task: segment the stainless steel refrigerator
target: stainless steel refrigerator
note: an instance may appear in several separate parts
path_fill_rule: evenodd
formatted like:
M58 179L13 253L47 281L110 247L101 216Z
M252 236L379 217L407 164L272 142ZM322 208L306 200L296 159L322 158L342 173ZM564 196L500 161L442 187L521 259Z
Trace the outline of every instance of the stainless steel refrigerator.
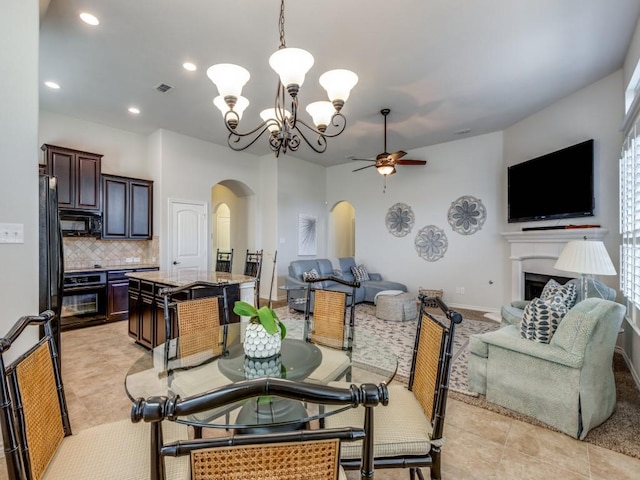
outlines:
M40 175L39 182L39 311L52 310L56 315L52 325L59 361L61 352L60 318L63 294L64 262L62 236L58 206L56 178L46 175Z

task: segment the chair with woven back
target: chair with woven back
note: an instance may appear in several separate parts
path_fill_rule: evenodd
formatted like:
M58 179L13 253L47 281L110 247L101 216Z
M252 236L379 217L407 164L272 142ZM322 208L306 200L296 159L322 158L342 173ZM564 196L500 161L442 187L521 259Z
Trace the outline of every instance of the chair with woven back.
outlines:
M389 386L389 407L375 411L374 464L376 469L393 468L409 468L410 479L424 479L421 467L430 468L430 478L441 479L441 448L444 442L443 433L455 328L462 320L461 314L449 309L440 298L424 297L421 303L408 386L393 384ZM340 428L361 422L363 413L360 409L337 413L326 418L326 428ZM359 469L360 463L355 445L342 445L342 465L347 469ZM426 305L434 301L444 313L444 317L431 315L426 309Z
M165 371L168 375L168 384L175 393L181 395L189 395L193 392L211 389L227 384L230 380L217 370L212 371L206 368L198 368L226 353L228 336L229 312L227 297L227 287L217 285L204 281L198 281L177 287L166 287L160 291L164 304L165 329L167 333L164 348ZM211 294L207 290L220 291L217 295L195 298L190 295ZM195 431L196 438L202 436L202 429L196 426ZM179 370L191 370L188 375L179 375ZM228 415L228 411L218 411L219 415Z
M222 272L231 273L232 271L233 260L234 248L229 251L222 251L219 249L217 249L216 256L216 272Z
M73 435L58 359L58 351L52 336L52 321L57 318L51 310L38 315L21 317L0 342L0 421L8 476L9 480L60 480L81 479L104 480L117 478L121 480L150 478L150 441L152 429L147 425L135 425L128 419L84 429ZM171 422L163 422L153 427L167 439L188 439L187 427ZM172 459L165 467L174 479L188 474L188 463L181 459ZM9 360L7 353L15 345L22 354Z
M255 277L255 306L259 307L260 282L261 276L263 256L263 249L255 252L250 252L247 248L246 254L244 272L243 272L245 276Z
M304 339L315 344L321 350L323 357L322 364L313 372L309 375L309 379L324 383L345 377L346 381L350 381L351 369L351 354L353 349L355 328L355 296L359 283L331 277L307 279L308 287L306 293L305 324ZM332 289L326 288L328 282Z
M259 427L257 433L251 432L221 437L217 436L202 439L172 442L164 442L161 436L155 439L156 448L152 448L152 462L159 467L150 480L165 480L163 459L190 456L192 480L272 479L283 480L347 480L340 462L340 445L344 442L358 441L361 461L360 471L361 479L373 479L372 435L375 407L388 404L387 385L364 384L360 386L352 385L344 388L265 377L242 381L188 398L151 397L147 399L137 399L132 407L132 422L150 422L153 431L159 434L158 423L165 419L178 420L214 408L220 408L259 397L279 397L293 401L329 405L342 409L363 407L363 424L336 429L311 429L308 424L301 429L296 426L281 428L287 423L278 423L275 429L264 426Z

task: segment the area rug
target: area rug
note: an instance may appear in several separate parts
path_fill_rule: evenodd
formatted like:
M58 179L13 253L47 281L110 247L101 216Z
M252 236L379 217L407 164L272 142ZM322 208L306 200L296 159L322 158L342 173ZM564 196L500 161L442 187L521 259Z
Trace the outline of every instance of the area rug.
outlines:
M616 411L606 422L589 432L583 441L636 458L640 458L640 393L622 355L616 352L613 363L616 384L617 404ZM484 321L481 313L469 311L460 311L463 315L463 323L456 328L450 388L450 398L532 424L553 430L553 428L532 418L488 402L484 396L471 393L467 387L468 340L471 334L495 330L500 327L498 323L491 321ZM389 322L375 317L375 306L360 303L356 308L356 324L358 328L364 328L381 335L390 346L398 358L398 372L394 381L406 382L409 376L411 357L417 322ZM281 318L292 318L303 319L302 313L283 307L275 310ZM429 312L437 316L439 310L434 309Z
M358 304L356 308L356 328L366 330L380 338L384 339L398 359L398 368L395 380L406 383L409 377L411 362L411 355L413 350L416 332L417 321L396 322L379 319L375 316L375 306L367 304ZM483 333L498 328L499 324L491 321L471 320L463 314L464 321L455 329L450 390L467 395L477 395L467 389L467 374L468 344L470 335L476 333ZM290 310L286 307L282 307L275 310L280 318L304 319L304 313ZM439 310L433 309L432 314L438 315Z

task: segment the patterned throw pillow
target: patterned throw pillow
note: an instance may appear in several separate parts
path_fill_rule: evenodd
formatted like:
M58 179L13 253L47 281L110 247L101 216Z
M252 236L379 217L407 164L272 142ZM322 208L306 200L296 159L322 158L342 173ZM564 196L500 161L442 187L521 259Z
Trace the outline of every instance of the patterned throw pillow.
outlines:
M319 274L315 268L314 268L307 272L303 272L302 277L303 277L303 281L308 281L320 279Z
M575 283L569 283L562 285L553 279L550 279L542 290L540 297L543 299L550 298L556 295L560 295L568 308L572 308L576 304L577 294Z
M354 280L359 282L366 281L370 280L368 273L364 265L359 265L357 266L353 266L351 267L351 271L354 277Z
M540 343L549 343L560 322L569 310L561 295L556 295L546 298L535 298L525 307L521 324L521 337L530 340Z

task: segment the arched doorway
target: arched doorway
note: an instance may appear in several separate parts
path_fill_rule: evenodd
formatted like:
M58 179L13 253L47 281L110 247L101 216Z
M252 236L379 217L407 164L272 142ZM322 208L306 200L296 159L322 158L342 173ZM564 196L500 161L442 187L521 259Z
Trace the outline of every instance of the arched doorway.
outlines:
M247 249L254 251L261 247L257 245L256 208L256 196L254 191L244 183L236 180L225 180L213 186L211 190L211 201L213 214L211 243L212 253L212 269L215 269L215 253L217 249L228 251L234 249L232 272L240 274L244 271L245 256Z
M355 256L355 210L352 204L347 201L339 201L332 209L330 213L330 222L329 251L332 257L338 258Z

